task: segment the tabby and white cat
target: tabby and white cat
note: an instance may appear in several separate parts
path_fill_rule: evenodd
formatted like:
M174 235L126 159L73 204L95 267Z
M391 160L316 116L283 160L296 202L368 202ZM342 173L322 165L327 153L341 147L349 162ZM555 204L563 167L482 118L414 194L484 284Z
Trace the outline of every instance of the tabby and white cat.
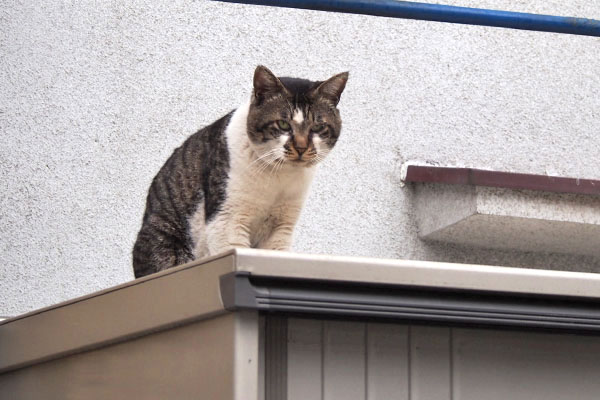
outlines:
M247 103L189 137L170 157L155 177L149 189L143 223L133 250L133 266L136 277L140 277L235 247L248 247L281 250L290 248L292 232L299 215L317 164L324 159L335 144L341 132L341 120L337 107L349 73L338 74L323 82L314 82L302 79L277 77L264 66L257 66L254 75L254 88L251 98Z

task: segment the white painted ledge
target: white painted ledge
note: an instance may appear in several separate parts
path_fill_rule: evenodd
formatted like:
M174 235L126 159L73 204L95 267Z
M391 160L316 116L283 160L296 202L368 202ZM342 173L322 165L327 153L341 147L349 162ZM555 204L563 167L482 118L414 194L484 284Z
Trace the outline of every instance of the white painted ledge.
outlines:
M419 235L423 240L455 243L469 246L537 252L574 254L590 256L600 256L600 181L480 170L465 168L418 166L406 167L405 180L414 184L416 217L419 229Z
M461 185L418 184L416 188L416 212L420 238L426 240L456 243L470 246L540 252L561 253L600 256L600 197L594 196Z

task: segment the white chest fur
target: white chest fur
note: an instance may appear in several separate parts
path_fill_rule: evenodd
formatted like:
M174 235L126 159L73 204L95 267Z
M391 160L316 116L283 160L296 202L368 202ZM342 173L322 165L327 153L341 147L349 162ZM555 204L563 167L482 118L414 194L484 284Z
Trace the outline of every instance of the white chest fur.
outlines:
M227 184L226 197L219 213L205 226L204 221L203 204L190 221L191 235L195 242L194 256L197 258L218 253L232 247L252 247L282 250L287 250L290 246L292 233L314 174L315 167L306 167L287 164L279 165L275 163L269 166L257 160L258 156L251 146L246 130L246 125L249 103L235 111L226 130L230 161L230 170Z

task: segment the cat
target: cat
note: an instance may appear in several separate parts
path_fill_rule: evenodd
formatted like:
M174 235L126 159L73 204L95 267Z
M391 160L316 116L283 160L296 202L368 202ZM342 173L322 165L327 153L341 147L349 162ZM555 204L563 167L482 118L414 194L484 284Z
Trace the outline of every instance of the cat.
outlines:
M249 101L191 136L175 150L152 181L148 194L142 225L133 249L133 269L137 278L236 247L288 250L291 244L293 230L300 213L317 164L323 160L333 148L340 135L342 122L337 106L348 79L348 72L337 74L326 80L316 82L295 78L277 77L265 66L258 66L254 71L252 96Z

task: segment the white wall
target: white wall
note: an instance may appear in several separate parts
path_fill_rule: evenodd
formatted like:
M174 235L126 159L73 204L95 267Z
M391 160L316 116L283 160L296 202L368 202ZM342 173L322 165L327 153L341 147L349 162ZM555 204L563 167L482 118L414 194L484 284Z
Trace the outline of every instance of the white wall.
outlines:
M424 243L416 238L412 190L400 187L399 167L406 160L427 160L444 165L486 167L501 170L600 179L598 156L600 145L600 42L597 38L231 4L202 1L150 1L113 2L101 7L95 2L28 2L4 4L0 13L0 303L0 315L14 315L133 279L129 253L140 225L148 184L168 156L188 135L237 106L249 95L254 66L264 63L277 74L319 79L347 70L352 74L340 105L345 125L340 142L318 175L297 230L295 251L600 271L600 259L470 249ZM600 18L600 3L584 1L472 1L445 2L460 5L594 18Z

